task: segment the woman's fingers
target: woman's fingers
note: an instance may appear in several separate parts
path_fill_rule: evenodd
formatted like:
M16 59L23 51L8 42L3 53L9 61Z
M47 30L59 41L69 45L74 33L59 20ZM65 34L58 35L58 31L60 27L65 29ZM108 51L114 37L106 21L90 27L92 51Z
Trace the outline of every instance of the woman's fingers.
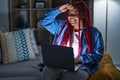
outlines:
M72 9L73 8L72 5L68 4L65 4L61 6L60 5L59 9L61 12L65 12L69 9Z

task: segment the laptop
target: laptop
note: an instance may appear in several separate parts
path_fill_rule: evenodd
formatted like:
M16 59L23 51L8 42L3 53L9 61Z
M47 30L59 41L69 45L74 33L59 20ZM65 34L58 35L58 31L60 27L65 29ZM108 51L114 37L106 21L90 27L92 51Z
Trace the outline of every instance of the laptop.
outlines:
M43 61L45 65L50 67L63 69L71 71L75 71L74 60L73 48L61 46L49 44L42 44L41 47L42 49Z

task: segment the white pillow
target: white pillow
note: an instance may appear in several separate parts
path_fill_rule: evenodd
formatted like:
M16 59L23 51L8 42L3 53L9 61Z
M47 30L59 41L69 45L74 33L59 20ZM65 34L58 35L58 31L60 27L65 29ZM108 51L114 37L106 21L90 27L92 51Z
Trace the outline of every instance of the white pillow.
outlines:
M36 59L36 57L34 53L34 50L32 46L33 44L31 42L30 31L32 30L28 29L22 29L24 30L20 30L11 32L7 32L3 33L5 32L0 32L0 38L2 50L2 58L3 64L6 64L11 63L24 61L34 59Z

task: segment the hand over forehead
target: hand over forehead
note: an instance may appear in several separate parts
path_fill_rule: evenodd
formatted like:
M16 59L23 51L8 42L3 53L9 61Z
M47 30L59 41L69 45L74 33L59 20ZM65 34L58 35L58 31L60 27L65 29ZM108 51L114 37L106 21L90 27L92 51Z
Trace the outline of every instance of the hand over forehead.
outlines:
M67 4L67 8L68 10L73 9L73 6L71 4Z

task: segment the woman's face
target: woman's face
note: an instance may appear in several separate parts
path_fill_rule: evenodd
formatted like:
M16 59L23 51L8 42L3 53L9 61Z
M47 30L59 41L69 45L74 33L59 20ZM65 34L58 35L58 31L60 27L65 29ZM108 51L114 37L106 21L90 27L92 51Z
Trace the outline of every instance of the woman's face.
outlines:
M79 16L79 13L77 9L73 8L71 9L69 9L68 14L68 20L71 25L76 29L78 29Z

